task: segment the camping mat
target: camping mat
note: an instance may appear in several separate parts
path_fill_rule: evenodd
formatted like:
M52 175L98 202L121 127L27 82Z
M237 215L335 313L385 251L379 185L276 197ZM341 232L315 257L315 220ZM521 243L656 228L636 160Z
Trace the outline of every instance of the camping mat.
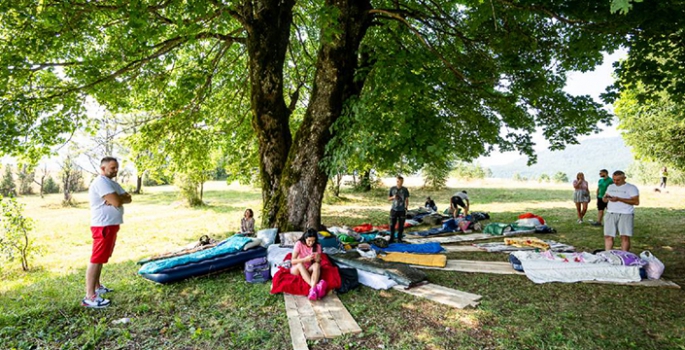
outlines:
M474 246L482 250L489 252L502 252L525 251L533 251L537 248L529 247L519 247L508 245L502 242L491 242L487 243L482 243L474 244ZM575 247L570 245L549 240L544 240L545 243L549 244L551 251L556 252L571 252L575 251Z
M392 262L386 262L377 258L373 259L362 258L358 252L354 251L350 251L344 254L339 254L328 256L333 260L350 266L362 270L378 274L387 276L399 284L406 286L412 286L420 282L424 281L427 277L424 272L404 264Z
M445 267L447 259L446 255L438 254L417 254L396 252L392 252L384 255L379 255L379 258L387 262L395 262L407 264L424 266L441 267Z

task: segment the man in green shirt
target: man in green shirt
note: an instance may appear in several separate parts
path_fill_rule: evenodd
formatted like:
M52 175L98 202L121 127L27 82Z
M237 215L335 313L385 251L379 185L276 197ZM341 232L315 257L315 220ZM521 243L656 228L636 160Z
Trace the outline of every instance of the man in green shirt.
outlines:
M597 196L598 221L592 224L594 226L603 226L603 221L604 211L608 205L602 199L604 196L609 185L613 184L612 178L608 176L608 170L602 169L599 173L600 178L598 182L598 187L596 192Z

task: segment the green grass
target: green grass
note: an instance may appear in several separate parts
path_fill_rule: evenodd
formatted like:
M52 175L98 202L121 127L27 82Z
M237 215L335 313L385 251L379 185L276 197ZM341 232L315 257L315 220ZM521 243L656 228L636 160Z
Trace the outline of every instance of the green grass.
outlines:
M77 194L77 208L61 209L59 195L20 198L27 206L25 213L36 221L35 237L46 253L33 260L31 273L21 272L17 262L2 262L0 292L0 348L125 349L129 348L218 349L289 349L291 344L282 296L269 294L269 285L249 285L239 268L224 273L161 286L137 276L136 260L190 243L205 233L220 239L237 230L243 209L253 207L259 219L261 196L258 190L218 183L208 184L205 199L210 205L195 210L179 204L172 187L149 188L128 206L113 258L104 268L103 281L114 289L111 308L90 311L79 306L84 286L84 269L90 253L89 214L85 194ZM401 349L685 349L685 292L678 290L587 284L534 284L522 276L431 271L427 272L431 282L484 296L476 310L459 310L393 291L377 291L364 287L339 297L363 329L363 334L308 343L312 349ZM490 212L494 222L513 222L520 213L531 211L544 217L559 233L541 236L571 244L585 251L604 247L600 228L575 223L571 186L497 183L464 184L473 201L472 210ZM685 206L682 202L684 189L670 189L670 193L654 193L643 187L632 250L637 253L648 248L667 265L664 277L685 286ZM385 201L386 189L363 194L343 190L342 197L323 207L324 224L386 223L389 204ZM442 209L456 188L439 191L424 191L410 186L412 205L422 204L426 194L434 198ZM449 258L506 261L506 255L483 253L450 253ZM125 316L132 320L128 324L112 324ZM596 218L594 201L587 217Z

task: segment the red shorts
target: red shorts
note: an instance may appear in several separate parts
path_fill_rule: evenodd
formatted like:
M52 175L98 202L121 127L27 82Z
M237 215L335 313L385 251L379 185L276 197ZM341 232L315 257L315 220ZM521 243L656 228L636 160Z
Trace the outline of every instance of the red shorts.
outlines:
M111 225L113 226L97 227L91 227L93 242L92 253L90 263L101 264L107 263L112 254L116 241L117 233L120 227L119 225Z

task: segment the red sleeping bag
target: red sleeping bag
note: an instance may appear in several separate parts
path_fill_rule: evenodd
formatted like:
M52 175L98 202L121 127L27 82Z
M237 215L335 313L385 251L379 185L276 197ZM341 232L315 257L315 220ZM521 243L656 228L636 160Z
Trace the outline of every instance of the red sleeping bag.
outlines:
M302 277L298 275L296 276L291 274L289 269L279 267L279 270L274 275L272 283L271 294L284 293L307 296L311 287L304 281ZM327 286L328 291L340 288L341 284L341 279L339 273L338 268L331 263L326 254L321 254L321 278L327 282L328 288ZM291 260L291 252L284 257L284 261Z

